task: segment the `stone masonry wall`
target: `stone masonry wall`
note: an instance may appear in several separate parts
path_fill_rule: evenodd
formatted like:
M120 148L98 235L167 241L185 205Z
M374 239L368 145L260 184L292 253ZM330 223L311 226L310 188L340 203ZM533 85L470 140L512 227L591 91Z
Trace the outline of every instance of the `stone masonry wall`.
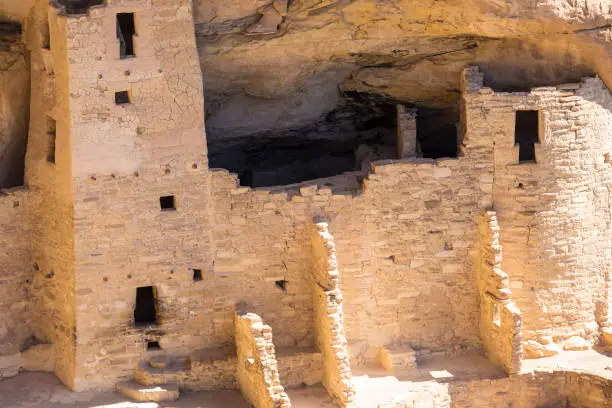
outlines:
M509 288L508 276L501 270L502 258L502 248L499 242L500 230L495 212L483 210L480 222L480 248L481 256L478 283L481 298L480 311L480 324L481 336L485 351L492 362L502 367L509 373L519 372L522 355L521 344L521 317L520 312L512 300Z
M30 302L31 281L33 273L31 266L29 234L29 227L27 221L28 190L20 187L9 190L3 190L0 194L0 246L4 249L0 253L0 262L2 274L0 281L0 356L14 354L20 351L20 347L33 333L31 323Z
M506 254L502 268L510 277L515 300L522 313L525 339L561 342L566 338L577 335L593 341L598 334L596 308L605 296L603 289L605 276L609 276L611 235L608 185L612 170L605 156L610 149L609 135L612 129L612 97L599 78L587 78L581 83L533 89L530 93L499 93L482 86L482 74L473 68L466 71L467 82L464 97L466 135L487 138L495 147L494 204L502 231L501 242ZM536 163L518 163L514 137L515 115L516 110L538 110L540 119L540 140L535 149Z
M27 266L33 272L31 296L32 322L34 334L39 340L53 343L57 361L55 373L68 387L74 388L75 362L76 315L74 253L74 228L71 139L69 74L67 52L67 22L65 18L57 16L54 8L49 6L47 1L41 0L36 2L26 23L24 37L30 51L31 69L31 96L30 119L25 172L26 183L29 189L28 217L27 222L30 227L31 259ZM47 160L52 151L50 141L53 126L55 129L55 164ZM45 39L49 32L50 42Z
M351 371L346 339L344 331L343 310L343 297L340 285L340 275L336 255L336 248L333 238L328 229L328 223L324 221L318 221L313 225L312 236L312 254L313 258L312 281L314 301L315 337L317 346L323 355L323 384L332 398L336 400L340 406L351 406L355 393L351 378Z
M609 397L611 380L589 374L559 371L537 371L512 376L508 378L465 381L458 381L449 384L448 391L451 397L449 407L456 408L467 408L480 407L501 408L508 407L508 403L518 407L545 407L608 408L612 407L612 401Z
M291 403L289 398L280 382L274 346L272 339L272 330L269 326L264 324L261 318L255 314L240 310L236 314L236 333L235 337L238 360L237 379L243 395L248 402L256 408L291 408Z
M375 162L372 171L357 192L340 184L344 177L309 182L294 186L254 189L238 186L237 177L225 171L211 170L211 190L214 201L214 259L215 308L210 310L215 327L212 339L221 343L231 339L231 305L243 299L273 328L277 346L312 347L313 306L308 275L312 265L312 256L306 249L310 242L308 222L318 215L328 218L330 231L334 236L339 267L343 274L344 316L347 339L365 345L359 349L375 360L379 348L396 340L424 348L452 353L480 347L479 330L473 323L479 316L479 299L475 273L478 257L478 215L481 207L491 204L493 149L486 138L473 137L464 148L464 157L457 159L430 160L411 158L397 161ZM286 291L281 291L274 282L286 279Z
M77 389L110 388L117 379L131 376L138 361L145 359L147 340L158 341L163 350L178 355L186 355L194 349L206 347L215 328L207 312L213 306L212 259L209 253L210 240L208 186L202 83L193 29L191 2L186 0L159 1L115 0L82 16L65 18L70 99L73 104L70 112L73 189L74 201L77 314ZM133 318L137 287L154 286L158 326L146 329L135 327ZM134 57L120 58L116 27L116 13L133 12L136 29ZM160 197L174 196L174 207L162 212ZM128 91L130 103L116 105L115 92ZM202 280L197 279L195 270L199 270Z

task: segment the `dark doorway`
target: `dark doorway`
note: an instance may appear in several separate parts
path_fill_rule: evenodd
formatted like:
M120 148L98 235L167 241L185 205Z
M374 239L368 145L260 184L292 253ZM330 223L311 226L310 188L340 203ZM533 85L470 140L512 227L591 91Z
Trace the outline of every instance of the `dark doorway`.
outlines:
M134 49L133 38L136 34L135 28L134 17L134 13L118 13L117 16L117 28L116 26L117 37L120 43L120 58L122 59L135 56Z
M515 134L515 144L519 144L519 163L530 162L536 162L535 151L535 145L539 140L539 111L516 111Z
M157 325L157 317L155 301L154 289L151 285L147 287L138 287L136 293L136 305L134 313L134 318L135 326L140 327L144 326Z
M456 109L448 109L444 110L423 108L419 107L417 112L417 138L421 151L423 157L432 159L445 158L455 158L458 154L458 136L457 125L459 118Z

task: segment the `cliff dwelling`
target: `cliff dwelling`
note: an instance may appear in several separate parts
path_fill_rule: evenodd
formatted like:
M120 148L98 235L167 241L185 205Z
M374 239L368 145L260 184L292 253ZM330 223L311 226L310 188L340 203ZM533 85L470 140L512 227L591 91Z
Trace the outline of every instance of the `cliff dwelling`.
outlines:
M471 0L457 3L362 0L0 0L0 311L0 408L195 408L416 407L459 408L512 407L612 408L612 93L612 9L608 0L589 0L585 3Z

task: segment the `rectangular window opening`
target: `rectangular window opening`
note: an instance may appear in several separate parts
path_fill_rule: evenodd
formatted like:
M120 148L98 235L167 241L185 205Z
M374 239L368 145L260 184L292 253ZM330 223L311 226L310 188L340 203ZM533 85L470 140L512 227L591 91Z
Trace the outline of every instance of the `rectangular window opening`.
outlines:
M130 96L128 91L117 91L119 92L115 92L115 103L118 105L125 104L129 104L131 103Z
M176 201L175 196L163 196L159 198L160 204L160 206L162 211L172 211L176 210Z
M539 111L531 110L526 110L524 111L516 111L515 134L515 144L519 144L519 163L534 162L536 161L535 152L535 144L539 142Z
M501 313L500 306L498 303L494 303L493 306L493 313L492 320L493 324L494 324L499 327L501 326Z
M153 326L157 325L157 314L155 296L154 288L151 285L146 287L138 287L136 290L136 306L134 312L134 322L136 327Z
M56 160L56 122L52 117L47 116L47 120L46 124L47 128L46 133L47 134L46 159L49 163L55 164Z
M116 18L117 22L116 26L117 38L120 44L120 58L122 59L135 56L133 39L136 34L135 28L134 13L117 13Z
M202 274L202 270L200 269L193 269L193 281L195 282L203 280Z
M155 350L161 350L161 347L158 341L148 341L147 344L147 349L148 351Z
M42 38L42 48L48 50L50 50L50 29L49 22L48 19L46 23L43 27Z

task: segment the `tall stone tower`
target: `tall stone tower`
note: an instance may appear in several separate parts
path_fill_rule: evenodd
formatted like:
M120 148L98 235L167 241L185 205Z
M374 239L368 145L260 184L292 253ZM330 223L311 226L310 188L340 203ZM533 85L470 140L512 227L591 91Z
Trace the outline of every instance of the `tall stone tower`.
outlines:
M195 284L209 275L213 267L209 251L209 227L208 181L202 81L194 33L191 0L109 0L105 3L66 0L49 7L41 0L36 24L41 27L30 44L37 43L32 62L39 67L33 74L32 123L26 176L34 197L38 241L33 244L33 261L40 272L35 280L38 334L56 345L59 362L56 374L74 390L112 386L117 378L129 376L149 346L182 352L204 341L196 306L203 303L205 286Z

